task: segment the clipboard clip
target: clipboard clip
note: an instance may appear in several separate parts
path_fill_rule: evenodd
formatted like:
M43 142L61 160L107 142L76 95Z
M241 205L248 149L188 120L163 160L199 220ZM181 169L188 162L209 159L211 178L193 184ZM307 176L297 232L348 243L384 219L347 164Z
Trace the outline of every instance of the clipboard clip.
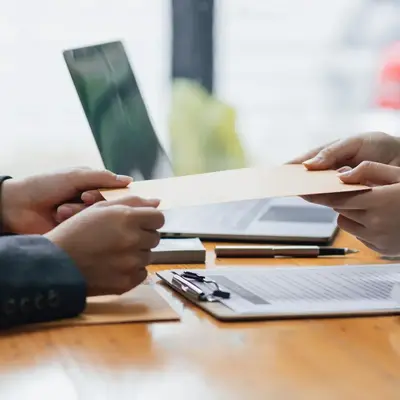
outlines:
M195 298L195 300L200 301L216 302L222 299L230 299L230 292L225 291L221 290L221 289L217 282L204 276L198 274L190 271L185 271L180 274L174 271L172 271L173 276L172 283L174 286L188 295ZM215 288L212 292L208 293L204 292L200 287L193 283L193 281L206 284L212 284Z

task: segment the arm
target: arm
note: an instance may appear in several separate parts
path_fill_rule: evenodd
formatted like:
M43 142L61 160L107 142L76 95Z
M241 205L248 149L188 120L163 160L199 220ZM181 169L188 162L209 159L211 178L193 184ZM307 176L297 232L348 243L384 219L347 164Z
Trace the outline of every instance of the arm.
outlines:
M0 237L0 328L8 328L18 325L48 321L76 316L84 310L86 302L86 285L82 276L70 258L59 248L42 236L30 235L18 236Z

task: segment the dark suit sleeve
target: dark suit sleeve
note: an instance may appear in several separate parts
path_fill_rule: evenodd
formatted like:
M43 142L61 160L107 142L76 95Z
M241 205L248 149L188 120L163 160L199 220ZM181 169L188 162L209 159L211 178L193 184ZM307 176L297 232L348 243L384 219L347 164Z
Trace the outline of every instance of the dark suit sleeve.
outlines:
M49 321L77 316L84 310L86 303L86 284L81 274L67 254L44 237L37 235L24 235L20 236L0 236L0 328L7 328L24 324Z

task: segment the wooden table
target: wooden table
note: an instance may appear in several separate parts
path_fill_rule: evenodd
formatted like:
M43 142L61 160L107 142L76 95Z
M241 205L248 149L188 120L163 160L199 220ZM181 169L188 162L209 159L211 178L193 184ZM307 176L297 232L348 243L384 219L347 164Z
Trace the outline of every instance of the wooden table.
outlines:
M181 322L78 327L0 336L0 399L178 399L192 400L217 399L280 399L284 400L299 399L315 400L344 399L367 400L400 399L400 317L278 321L242 323L220 323L165 290L169 299L182 316ZM382 262L376 255L345 234L340 234L336 244L362 249L361 254L340 259L294 260L289 262L293 264L350 264ZM215 261L211 244L206 267L232 263L228 261ZM253 260L252 263L274 265L283 262L276 260ZM247 259L235 263L250 263ZM153 271L166 267L151 267Z

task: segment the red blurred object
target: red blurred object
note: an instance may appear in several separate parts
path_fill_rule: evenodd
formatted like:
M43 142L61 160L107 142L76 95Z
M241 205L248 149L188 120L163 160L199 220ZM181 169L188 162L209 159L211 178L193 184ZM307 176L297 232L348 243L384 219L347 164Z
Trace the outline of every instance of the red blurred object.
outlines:
M382 65L379 76L378 97L377 102L379 107L400 110L400 41L393 44L384 52Z

